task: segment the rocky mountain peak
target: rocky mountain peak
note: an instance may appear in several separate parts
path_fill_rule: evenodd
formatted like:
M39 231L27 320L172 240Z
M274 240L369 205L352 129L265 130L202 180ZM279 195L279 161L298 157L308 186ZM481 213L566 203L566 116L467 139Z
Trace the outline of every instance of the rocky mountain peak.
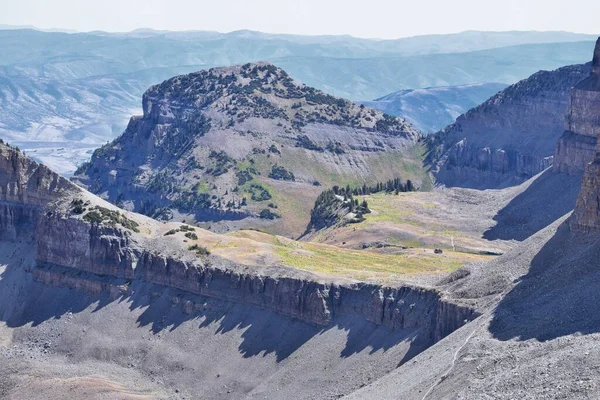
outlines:
M123 135L95 152L90 163L79 169L74 178L93 192L116 204L157 218L204 222L216 231L216 224L225 221L224 231L230 228L278 226L276 234L300 234L306 229L312 205L323 188L341 184L359 185L397 178L414 182L419 187L429 179L424 171L417 146L420 133L405 120L387 115L380 111L332 96L293 80L284 70L268 63L260 62L224 68L217 68L175 77L148 89L143 98L143 115L132 118ZM279 219L291 218L292 222L275 223Z
M564 116L568 106L571 89L590 74L590 64L563 67L553 71L540 71L527 78L508 87L485 102L457 118L456 122L439 132L426 138L430 150L428 159L432 164L432 169L438 181L448 186L458 186L476 188L492 188L514 185L537 174L552 165L552 157L556 149L556 142L564 130Z
M152 117L157 122L167 122L191 115L198 110L212 111L211 118L232 126L236 123L251 118L280 118L289 122L297 128L312 122L331 123L356 127L381 130L415 136L418 132L401 118L384 117L379 111L372 115L371 110L346 100L329 95L293 80L284 70L265 61L234 66L215 68L175 77L150 88L143 96L144 117Z

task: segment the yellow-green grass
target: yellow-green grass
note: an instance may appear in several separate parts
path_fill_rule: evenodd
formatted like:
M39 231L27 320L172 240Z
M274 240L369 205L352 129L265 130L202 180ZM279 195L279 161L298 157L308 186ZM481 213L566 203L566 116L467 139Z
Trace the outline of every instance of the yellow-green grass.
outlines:
M260 176L257 181L271 193L272 197L271 202L277 205L277 209L273 211L281 215L281 219L276 220L272 227L265 228L269 233L280 234L286 233L293 237L298 237L304 232L310 220L310 212L314 204L314 201L320 192L322 188L311 186L303 185L296 183L281 181L274 181Z
M399 279L404 275L425 274L435 274L452 271L468 262L485 260L491 257L457 252L444 252L444 254L436 254L430 249L411 249L398 254L385 254L363 250L344 249L330 245L306 242L299 242L254 231L239 231L227 235L239 238L250 239L267 245L281 265L328 276L335 276L361 280L388 281Z
M178 232L174 235L164 236L167 231L177 228L182 224L171 223L159 226L155 234L163 240L173 240L185 249L195 244L205 247L214 255L239 264L258 268L270 266L282 266L310 272L325 277L386 282L401 281L415 276L437 274L452 271L469 262L488 260L490 256L450 251L446 251L442 254L436 254L430 249L416 248L389 254L372 251L347 249L320 243L295 241L284 237L253 230L241 230L222 235L196 228L197 240L186 237L184 232Z
M383 242L392 245L410 247L439 248L456 250L473 253L502 251L501 247L484 239L481 232L472 229L468 222L468 214L444 212L446 205L436 200L437 192L410 192L408 193L391 194L379 193L367 196L359 196L359 201L366 200L372 212L364 215L365 221L355 224L339 225L320 232L309 239L313 241L351 248L359 248L364 243Z
M211 188L209 183L205 181L199 181L194 187L194 188L198 194L206 193L210 193Z

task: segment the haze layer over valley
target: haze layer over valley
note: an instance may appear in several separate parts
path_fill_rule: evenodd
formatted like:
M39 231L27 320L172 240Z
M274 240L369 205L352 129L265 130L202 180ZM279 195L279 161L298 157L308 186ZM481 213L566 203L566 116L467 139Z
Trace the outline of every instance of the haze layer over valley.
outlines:
M469 32L450 35L435 35L383 41L359 39L346 36L316 37L265 34L247 31L222 34L211 32L166 32L142 30L124 34L43 32L31 30L0 30L0 51L3 55L0 65L0 134L39 160L68 175L90 156L91 151L122 133L131 114L137 113L142 93L150 86L173 76L208 68L267 60L284 69L294 78L327 93L357 101L378 98L398 90L495 82L511 84L541 69L552 69L565 65L584 62L593 45L592 36L560 32ZM427 99L418 104L435 112L455 116L463 101L441 106ZM418 118L426 118L420 126L431 126L431 118L420 113Z

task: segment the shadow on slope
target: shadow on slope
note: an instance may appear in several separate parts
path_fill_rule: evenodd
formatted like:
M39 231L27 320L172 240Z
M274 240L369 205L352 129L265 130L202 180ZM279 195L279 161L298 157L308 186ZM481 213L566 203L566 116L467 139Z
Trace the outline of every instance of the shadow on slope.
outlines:
M549 225L569 212L573 210L581 185L582 175L572 176L560 173L555 173L549 168L536 177L532 178L532 182L524 191L520 193L493 218L498 222L495 226L484 233L483 238L490 240L513 240L522 241Z
M535 339L544 341L571 334L587 334L600 332L600 314L598 310L600 303L600 236L575 234L570 231L567 223L563 223L552 238L546 243L533 259L528 272L503 299L496 308L490 327L490 332L499 340L517 339L522 340Z
M134 280L130 287L132 294L112 299L107 289L96 296L88 295L83 291L60 287L54 287L34 281L29 271L35 267L25 245L12 248L10 243L0 243L0 266L6 265L5 271L0 268L0 320L12 329L30 325L35 327L49 320L58 320L67 315L80 313L90 309L92 313L99 313L112 303L126 303L128 311L137 311L137 327L149 327L153 335L175 331L185 323L197 324L198 330L214 331L214 335L223 335L237 330L241 339L238 350L243 358L275 354L277 362L282 362L313 338L337 329L345 332L346 342L338 357L347 358L368 349L370 355L380 350L386 351L404 342L409 346L421 349L423 345L428 345L429 336L426 331L420 336L416 330L392 330L357 317L339 316L331 326L319 327L254 306L194 295L171 288ZM63 275L67 274L96 281L108 282L118 285L125 284L125 280L106 277L90 276L83 272L63 271ZM189 300L196 305L191 313L184 313L182 303ZM409 350L409 354L416 354L416 350Z

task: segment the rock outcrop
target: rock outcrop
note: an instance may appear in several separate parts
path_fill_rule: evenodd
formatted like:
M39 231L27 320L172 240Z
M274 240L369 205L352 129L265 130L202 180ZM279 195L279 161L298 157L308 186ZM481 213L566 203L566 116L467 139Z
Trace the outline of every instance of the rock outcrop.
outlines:
M564 172L572 174L583 173L586 164L594 160L597 139L600 134L600 38L596 45L590 76L575 86L571 92L569 106L566 115L566 130L558 142L553 169L558 172Z
M581 191L578 198L571 224L571 230L587 232L600 230L600 143L597 139L600 134L600 37L595 48L591 75L577 86L572 92L571 103L567 117L568 130L567 134L573 133L578 139L577 143L586 142L585 150L578 153L579 157L575 158L564 157L556 168L569 171L580 170L585 165L585 173L583 178ZM565 149L576 153L573 147ZM557 155L562 150L558 148Z
M157 218L204 222L218 232L220 220L224 231L229 225L266 228L281 234L300 236L308 222L310 209L322 188L342 183L359 183L397 178L410 179L419 186L428 179L415 146L420 134L405 121L324 93L296 82L284 71L267 62L224 68L218 68L173 78L150 88L143 96L143 116L133 117L123 135L95 152L90 163L79 169L75 179L100 196L125 208Z
M570 226L573 231L586 232L594 232L600 230L600 154L597 153L595 159L590 163L586 167L581 189L571 221Z
M429 149L428 161L438 182L450 186L478 188L492 188L508 186L520 183L552 165L552 160L556 147L556 142L564 130L564 117L569 101L570 89L589 75L590 65L567 66L554 71L541 71L511 86L494 96L484 103L457 118L456 122L445 129L425 139Z

